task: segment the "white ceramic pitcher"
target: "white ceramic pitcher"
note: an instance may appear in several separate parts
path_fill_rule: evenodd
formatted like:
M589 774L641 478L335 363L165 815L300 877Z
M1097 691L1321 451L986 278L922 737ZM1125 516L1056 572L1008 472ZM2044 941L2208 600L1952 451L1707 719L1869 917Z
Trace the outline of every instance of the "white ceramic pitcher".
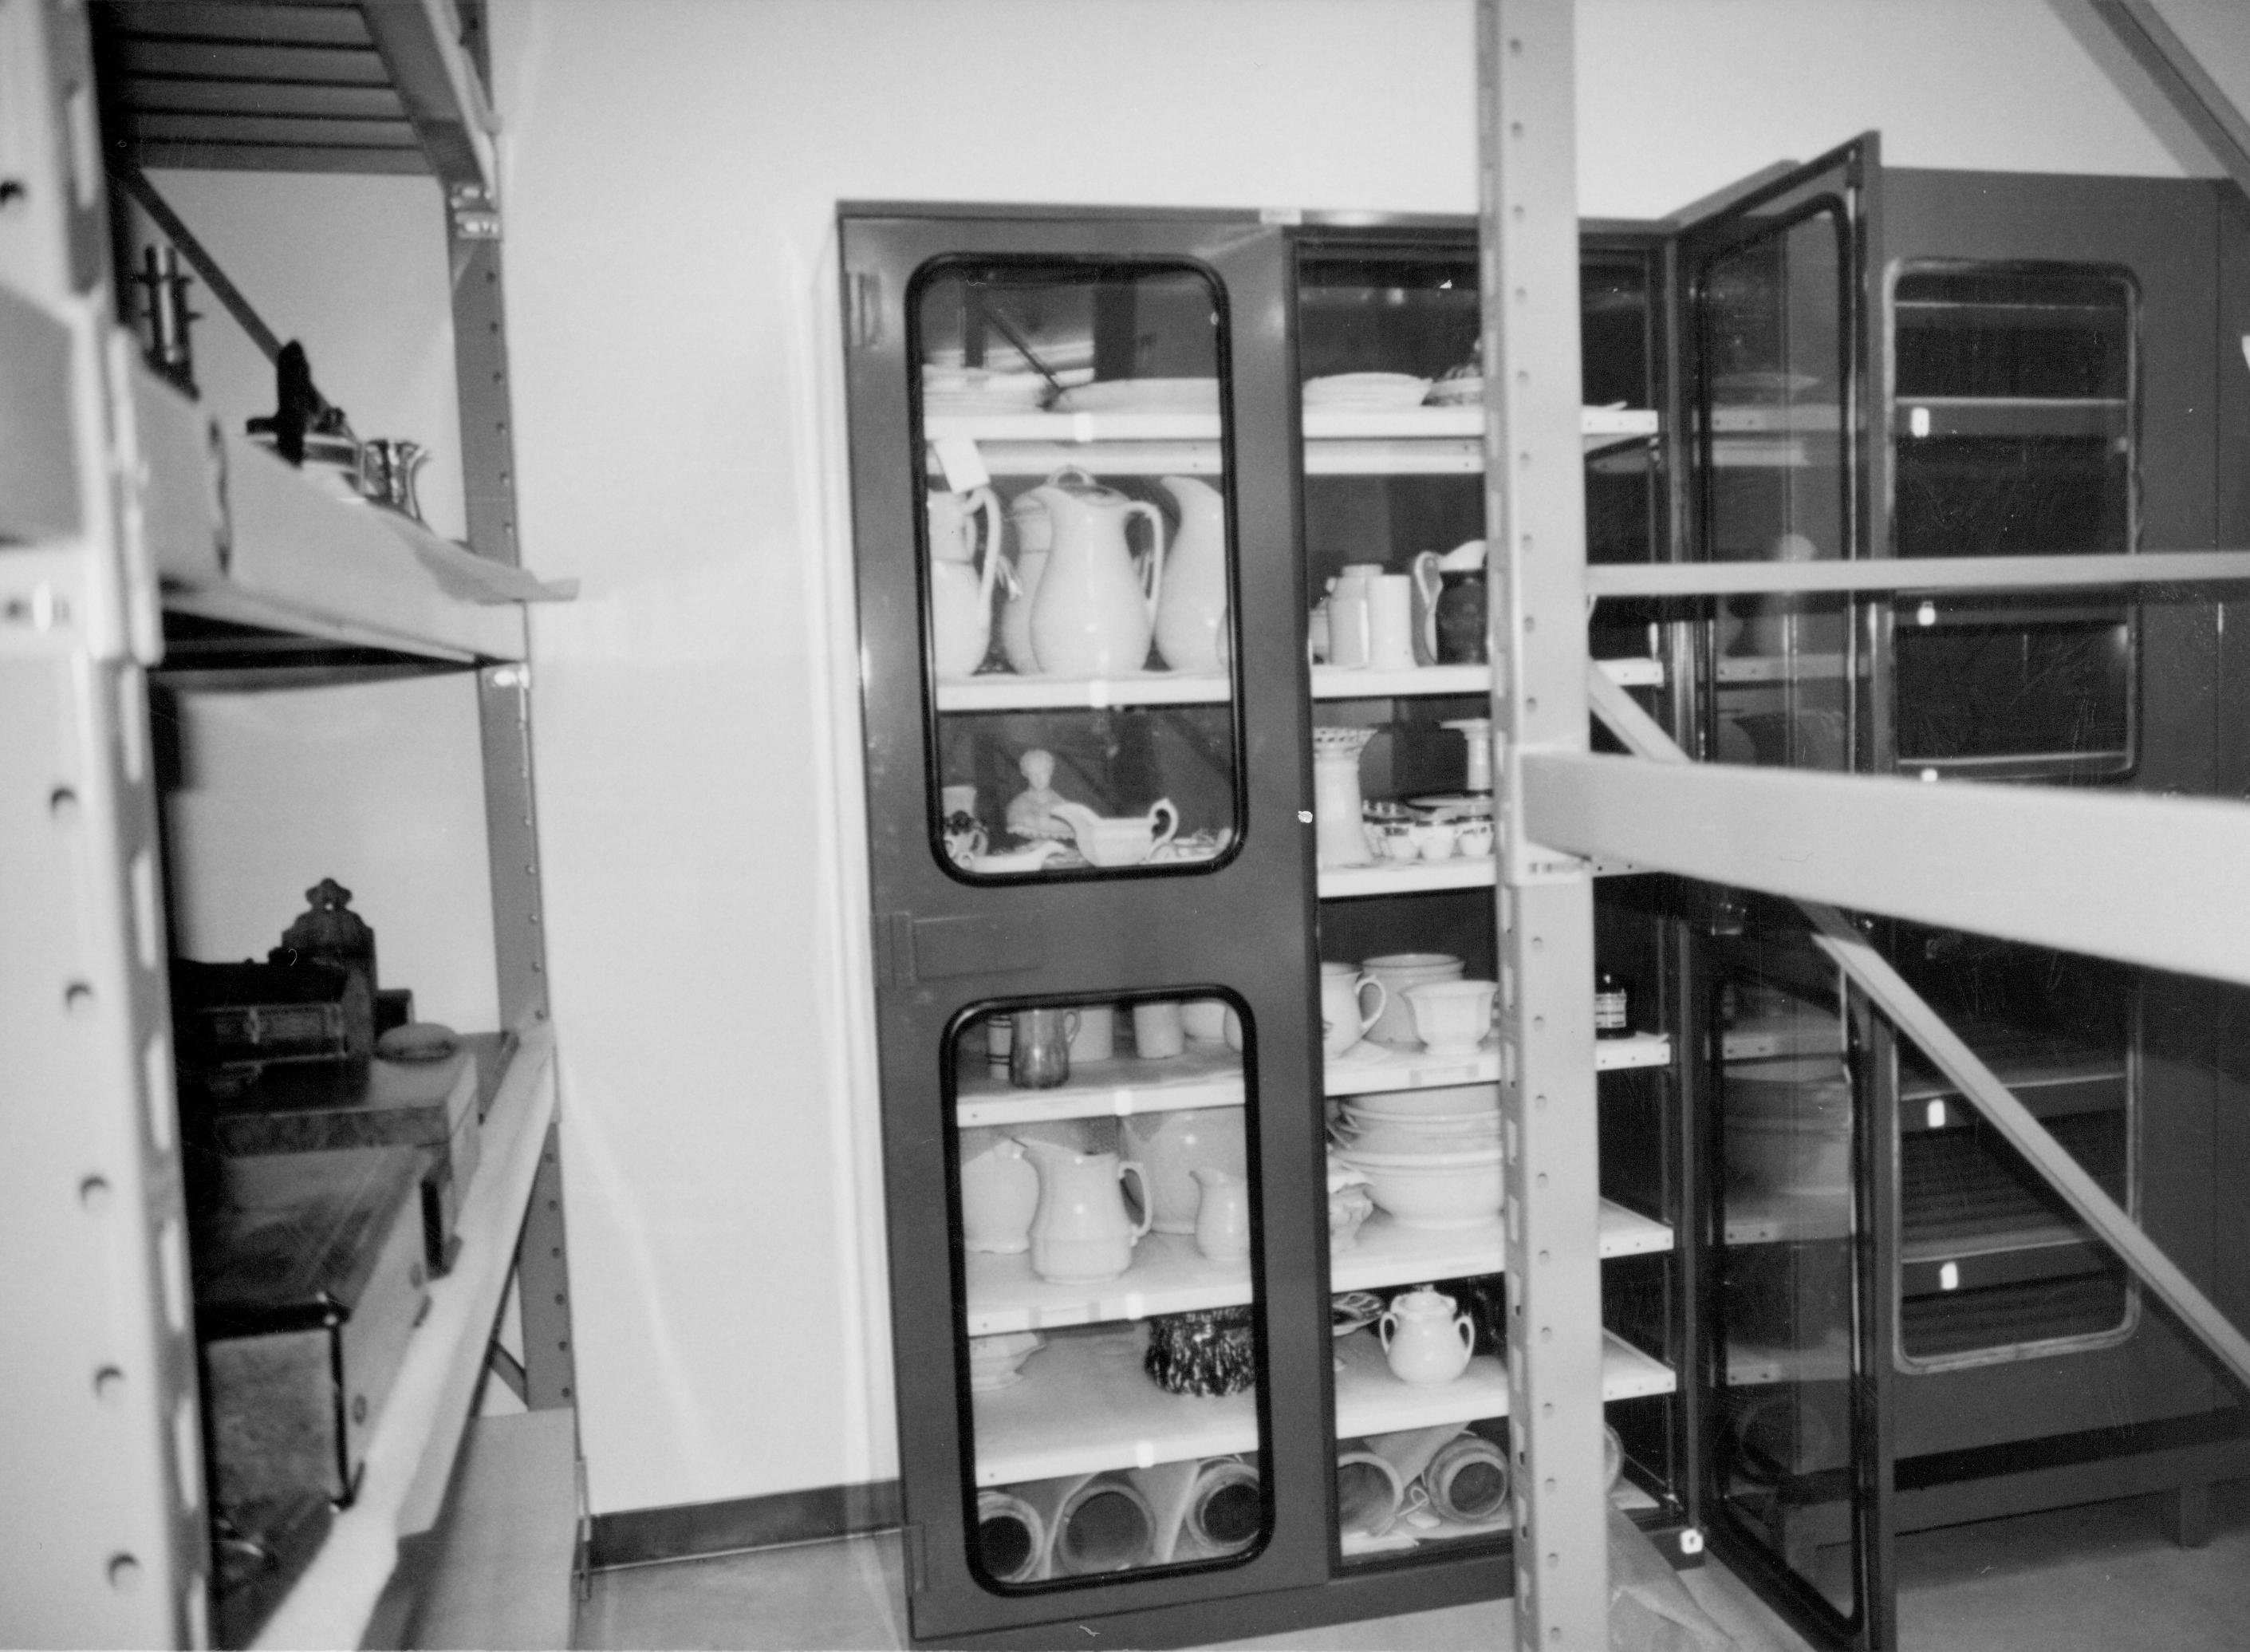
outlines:
M1141 671L1146 664L1163 584L1164 522L1155 507L1096 484L1081 472L1059 473L1016 502L1018 518L1044 515L1049 553L1030 608L1030 641L1042 674L1097 679ZM1148 556L1137 564L1127 536L1127 524L1137 516L1145 522L1151 539Z
M991 639L994 584L1002 570L1000 513L997 498L988 487L963 494L934 493L928 495L930 556L930 606L935 671L941 679L972 675L984 658ZM984 524L982 564L977 562L976 522L980 516Z
M1041 1278L1058 1282L1085 1283L1115 1278L1130 1266L1135 1244L1149 1229L1149 1200L1142 1166L1111 1152L1078 1152L1045 1141L1025 1141L1022 1145L1036 1168L1039 1182L1039 1204L1029 1231L1032 1268ZM1142 1218L1135 1223L1128 1208L1121 1181L1129 1174L1140 1185Z

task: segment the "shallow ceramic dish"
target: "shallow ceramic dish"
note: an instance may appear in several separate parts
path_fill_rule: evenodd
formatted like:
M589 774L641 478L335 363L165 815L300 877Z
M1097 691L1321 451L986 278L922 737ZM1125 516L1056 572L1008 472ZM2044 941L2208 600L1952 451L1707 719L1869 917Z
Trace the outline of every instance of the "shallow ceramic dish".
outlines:
M1363 372L1326 376L1306 381L1303 389L1304 404L1308 408L1348 408L1357 410L1409 408L1420 404L1431 388L1430 379L1407 374Z
M1356 1290L1336 1294L1331 1299L1331 1328L1333 1336L1339 1337L1374 1323L1383 1312L1384 1303L1381 1296L1371 1291Z
M1464 1115L1473 1113L1496 1114L1500 1102L1498 1082L1436 1086L1420 1089L1370 1093L1349 1097L1345 1105L1366 1116L1407 1118L1420 1115Z
M970 1337L970 1386L973 1391L990 1391L1010 1387L1023 1379L1022 1365L1046 1344L1044 1336L1033 1331Z
M1394 1121L1382 1123L1356 1132L1348 1145L1339 1149L1339 1156L1355 1167L1365 1170L1370 1162L1395 1162L1418 1165L1480 1162L1501 1151L1499 1121L1495 1119L1472 1122L1457 1130L1440 1130L1417 1128L1414 1124Z

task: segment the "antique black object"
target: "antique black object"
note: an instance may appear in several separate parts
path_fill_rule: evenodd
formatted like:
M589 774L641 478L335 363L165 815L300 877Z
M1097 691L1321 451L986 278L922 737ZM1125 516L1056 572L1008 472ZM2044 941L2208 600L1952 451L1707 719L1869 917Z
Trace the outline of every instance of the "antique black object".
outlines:
M195 1216L195 1312L210 1409L209 1446L214 1501L222 1507L311 1492L345 1503L355 1495L369 1438L428 1300L420 1203L421 1153L404 1147L248 1157L223 1161Z

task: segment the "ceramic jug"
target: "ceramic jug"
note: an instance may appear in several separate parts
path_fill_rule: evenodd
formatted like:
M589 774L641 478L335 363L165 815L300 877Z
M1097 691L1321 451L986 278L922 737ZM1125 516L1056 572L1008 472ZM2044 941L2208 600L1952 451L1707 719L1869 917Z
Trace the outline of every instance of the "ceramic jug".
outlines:
M1023 1144L1039 1175L1039 1198L1029 1235L1032 1268L1042 1278L1057 1282L1093 1283L1118 1276L1129 1267L1135 1245L1149 1230L1147 1182L1140 1165L1108 1152L1078 1152L1050 1143L1033 1141ZM1128 1174L1140 1184L1143 1214L1136 1224L1128 1211L1121 1181Z
M1416 653L1427 664L1483 663L1487 658L1485 541L1470 541L1441 556L1432 550L1416 556L1411 565L1417 610Z
M1197 1167L1191 1174L1200 1191L1194 1227L1197 1248L1206 1258L1220 1261L1239 1260L1249 1255L1251 1236L1248 1182L1244 1175L1215 1166Z
M1067 1083L1070 1074L1070 1040L1078 1029L1078 1012L1037 1006L1015 1012L1009 1064L1010 1082L1016 1089L1053 1089Z
M1474 1325L1467 1314L1459 1311L1453 1297L1423 1288L1395 1297L1377 1324L1392 1372L1405 1383L1435 1386L1452 1381L1467 1367L1474 1341Z
M1130 866L1147 861L1156 850L1170 841L1178 827L1178 812L1169 798L1163 798L1142 816L1100 817L1084 805L1065 802L1050 805L1050 813L1069 825L1082 855L1097 867Z
M1046 549L1033 550L1019 543L997 623L1002 654L1012 670L1025 675L1039 675L1041 669L1032 645L1031 619L1032 606L1049 556Z
M1228 605L1225 498L1207 484L1189 477L1163 477L1159 481L1173 496L1182 515L1179 529L1165 561L1161 598L1155 614L1155 643L1165 666L1176 671L1213 673L1225 669L1224 636Z
M1384 570L1379 563L1356 563L1345 565L1329 592L1329 656L1332 665L1360 668L1369 663L1371 641L1370 634L1369 591L1373 581L1382 577Z
M1321 1005L1323 1054L1330 1059L1340 1056L1356 1045L1381 1017L1388 1003L1388 991L1384 983L1352 964L1323 961L1322 965ZM1374 992L1374 1008L1365 1008L1369 989Z
M1153 1206L1150 1215L1156 1231L1184 1234L1196 1232L1200 1197L1195 1177L1203 1167L1247 1174L1242 1109L1237 1107L1170 1110L1129 1116L1121 1123L1122 1145L1145 1169L1145 1185Z
M1014 512L1030 530L1026 543L1036 546L1043 526L1048 556L1030 607L1030 639L1040 673L1094 679L1141 671L1146 664L1163 584L1163 524L1156 508L1096 484L1081 472L1059 472L1018 501ZM1145 520L1150 537L1149 554L1136 564L1126 528L1136 517Z
M988 487L967 494L934 494L929 496L930 568L930 605L935 667L941 679L971 675L984 660L991 639L994 586L1003 567L997 501ZM976 559L973 519L980 513L986 525L982 567Z
M1020 1254L1028 1248L1028 1234L1038 1206L1039 1175L1025 1156L1024 1144L1011 1138L974 1144L964 1136L961 1181L963 1241L968 1250L998 1254Z

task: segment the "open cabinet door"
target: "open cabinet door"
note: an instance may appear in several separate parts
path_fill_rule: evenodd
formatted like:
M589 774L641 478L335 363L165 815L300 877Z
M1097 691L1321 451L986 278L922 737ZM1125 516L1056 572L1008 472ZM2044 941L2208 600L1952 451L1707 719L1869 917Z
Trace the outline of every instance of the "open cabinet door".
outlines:
M1783 911L1757 904L1708 947L1708 1104L1700 1146L1706 1172L1700 1471L1712 1548L1809 1635L1838 1647L1879 1647L1892 1641L1890 1385L1893 1245L1888 1225L1892 1130L1856 1052L1858 1009L1843 984ZM1680 231L1674 252L1687 556L1706 561L1846 559L1882 545L1878 401L1877 139L1872 133L1800 169L1750 188ZM1694 669L1700 751L1706 761L1849 771L1864 762L1865 649L1847 598L1779 595L1721 600L1705 619Z

